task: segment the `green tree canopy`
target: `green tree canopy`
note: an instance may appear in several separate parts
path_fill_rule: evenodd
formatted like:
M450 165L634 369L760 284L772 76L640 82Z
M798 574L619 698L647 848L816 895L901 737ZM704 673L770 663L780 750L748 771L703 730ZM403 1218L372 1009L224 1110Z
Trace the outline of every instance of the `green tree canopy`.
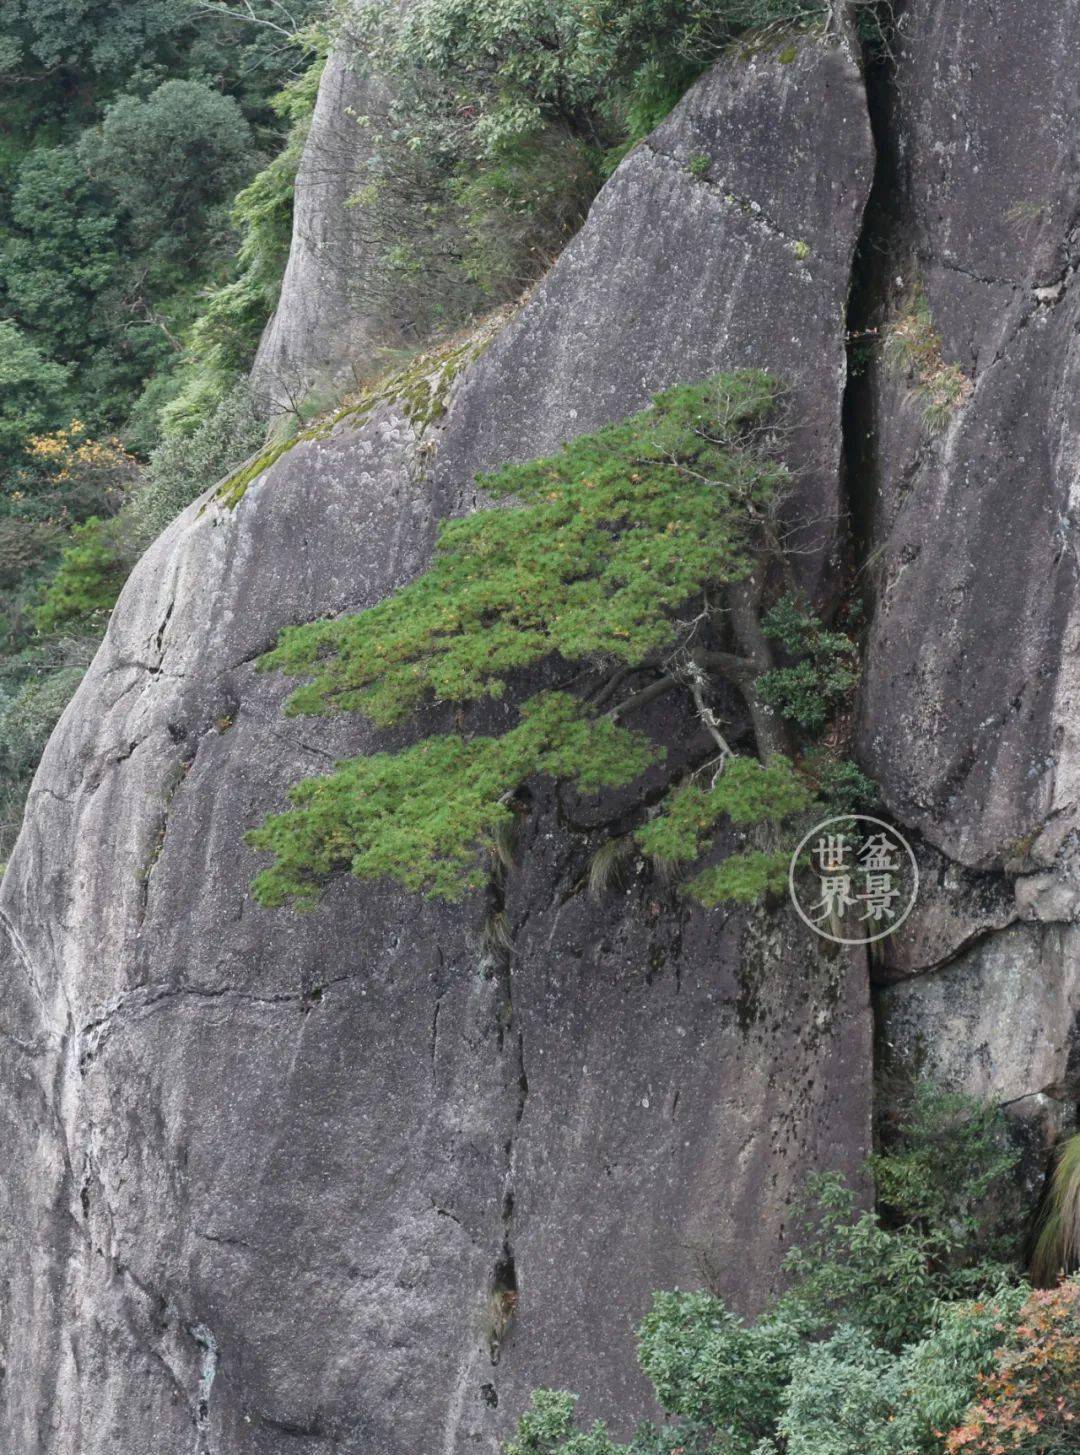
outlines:
M55 357L67 360L78 357L102 334L101 324L95 321L95 303L119 267L116 209L107 190L91 181L73 147L31 150L19 168L10 206L12 233L3 249L4 281L8 303L22 325L33 330L37 339L46 342Z
M255 163L251 129L236 101L195 80L169 80L144 100L126 95L109 108L100 127L85 133L79 144L79 155L96 183L109 187L128 218L135 238L141 246L155 245L170 257L185 257L194 241L206 232L216 211L252 173Z
M68 382L68 371L62 366L47 359L28 337L10 320L0 320L0 454L16 455L30 435L45 431L59 423L63 412Z
M8 73L39 69L49 71L64 67L98 74L115 72L151 55L158 41L177 30L186 21L185 7L176 0L0 0L0 65Z

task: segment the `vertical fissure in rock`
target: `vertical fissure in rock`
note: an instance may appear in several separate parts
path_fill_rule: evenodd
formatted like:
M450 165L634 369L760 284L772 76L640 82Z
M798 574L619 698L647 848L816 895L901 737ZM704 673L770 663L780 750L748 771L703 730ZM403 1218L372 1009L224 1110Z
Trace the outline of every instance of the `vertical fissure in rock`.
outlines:
M438 1027L442 1001L442 995L436 995L433 1012L430 1039L430 1057L432 1084L437 1089L438 1078L437 1073Z
M514 1118L504 1145L504 1172L501 1208L502 1244L493 1269L489 1297L488 1350L493 1365L498 1364L502 1345L517 1308L519 1290L514 1248L515 1189L514 1184L516 1135L524 1114L528 1093L528 1084L524 1060L524 1036L522 1031L512 1034L513 1009L511 995L511 953L505 956L505 978L507 1033L503 1044L512 1048L513 1063L509 1066L508 1088L514 1099L513 1106Z
M515 1064L510 1068L513 1079L510 1084L515 1097L514 1118L504 1149L504 1179L501 1209L502 1229L502 1246L493 1270L489 1299L488 1346L492 1364L498 1364L502 1344L517 1307L519 1290L514 1248L514 1220L515 1198L514 1182L515 1142L518 1128L523 1118L529 1090L524 1057L524 1034L520 1030L507 1041L514 1049ZM512 1003L510 999L510 954L506 958L506 980L508 1015L512 1021Z
M874 149L874 173L854 253L846 314L847 376L841 410L843 486L850 530L849 549L855 575L854 589L872 611L868 565L872 559L882 473L879 443L877 370L881 360L880 339L886 312L897 225L895 210L900 168L895 109L896 64L893 41L901 10L901 0L884 0L857 19L874 18L869 27L861 24L863 77ZM879 998L871 996L874 1085L880 1084L884 1041ZM866 968L869 976L872 967L868 956Z
M488 1290L485 1338L492 1366L499 1363L502 1346L517 1307L519 1289L514 1249L515 1167L515 1141L524 1113L529 1090L525 1066L524 1031L514 1025L513 964L513 941L509 931L505 892L506 866L499 862L489 879L484 968L499 985L497 1047L505 1065L506 1089L512 1115L503 1146L501 1201L501 1244L495 1258Z
M860 592L865 595L871 585L862 571L871 557L881 475L877 411L876 371L880 365L880 339L886 311L898 219L894 210L899 193L900 163L895 116L895 58L889 36L900 19L900 6L886 2L873 11L884 38L863 41L864 81L875 155L874 174L853 259L846 317L847 379L842 405L842 451L845 491L853 556Z
M195 1405L196 1443L194 1455L213 1455L209 1439L210 1403L213 1385L216 1377L219 1357L219 1347L211 1330L203 1322L189 1326L189 1334L202 1351Z
M504 1241L502 1250L493 1270L489 1299L489 1315L487 1329L488 1350L492 1365L498 1365L501 1355L501 1347L516 1309L518 1297L517 1271L512 1246L513 1214L513 1188L507 1188L503 1202Z

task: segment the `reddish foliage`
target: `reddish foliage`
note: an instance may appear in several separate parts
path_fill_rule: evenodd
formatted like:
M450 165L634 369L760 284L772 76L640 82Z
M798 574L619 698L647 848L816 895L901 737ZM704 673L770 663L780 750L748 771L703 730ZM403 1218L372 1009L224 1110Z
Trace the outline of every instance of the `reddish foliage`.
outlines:
M949 1455L1080 1455L1080 1282L1063 1283L1057 1289L1034 1292L1024 1306L1008 1346L998 1353L996 1370L980 1379L978 1393L961 1426L950 1432L945 1445Z

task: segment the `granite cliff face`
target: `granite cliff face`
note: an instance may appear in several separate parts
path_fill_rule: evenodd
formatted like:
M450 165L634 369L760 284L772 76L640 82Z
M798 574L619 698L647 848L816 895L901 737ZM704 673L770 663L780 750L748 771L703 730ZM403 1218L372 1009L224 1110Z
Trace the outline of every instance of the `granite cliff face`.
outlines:
M359 72L341 52L332 52L324 68L315 110L295 184L294 224L290 254L282 287L282 301L264 332L252 371L252 386L265 414L286 413L313 383L334 379L351 360L364 357L365 345L375 336L376 316L366 285L370 281L368 249L358 210L350 204L364 184L371 150L359 121L379 100L381 88L378 78Z
M928 438L912 379L880 360L849 396L849 427L875 605L861 708L863 757L896 817L920 835L928 851L929 887L905 941L892 948L885 978L921 974L882 991L882 1029L895 1054L1014 1106L1042 1143L1075 1120L1080 1081L1078 911L1077 485L1080 478L1080 296L1075 281L1080 258L1080 62L1074 40L1078 6L1035 3L988 7L912 6L891 80L875 94L880 166L865 249L861 327L884 328L922 293L948 359L970 382L945 430ZM868 433L875 442L871 457L860 451Z
M47 750L0 900L4 989L0 1427L11 1450L78 1455L495 1452L533 1385L582 1386L584 1415L647 1412L630 1333L653 1288L712 1280L749 1310L774 1284L792 1191L817 1167L855 1171L870 1136L872 1015L866 962L821 952L793 915L704 914L640 876L598 905L581 890L595 829L620 806L536 804L503 902L514 950L484 946L485 896L454 910L345 882L310 916L258 910L247 891L256 860L242 839L295 780L376 740L359 722L284 719L285 686L252 666L285 624L372 604L423 567L438 519L470 507L475 471L535 453L638 406L656 389L727 366L765 365L789 382L800 518L814 523L805 569L824 600L861 550L874 617L862 709L863 753L923 856L928 888L910 931L876 970L879 1028L894 1052L1031 1111L1039 1139L1075 1113L1076 1059L1074 645L1077 197L1075 6L912 2L894 64L866 79L841 38L722 61L618 170L546 281L455 378L439 420L391 400L286 453L229 508L211 489L154 544L124 591L100 654ZM333 229L334 197L301 190L293 262L261 367L320 366L357 325L334 248L305 257L304 227ZM845 334L888 326L916 285L926 294L944 355L973 385L943 433L928 439L908 381L877 363L848 377ZM310 155L341 127L342 71L330 65ZM695 723L657 705L655 724L678 754L692 741ZM509 1326L495 1339L483 1312L492 1292L517 1294ZM1003 44L1007 27L1059 35L1059 44ZM1019 87L1004 69L1022 52L1033 69Z

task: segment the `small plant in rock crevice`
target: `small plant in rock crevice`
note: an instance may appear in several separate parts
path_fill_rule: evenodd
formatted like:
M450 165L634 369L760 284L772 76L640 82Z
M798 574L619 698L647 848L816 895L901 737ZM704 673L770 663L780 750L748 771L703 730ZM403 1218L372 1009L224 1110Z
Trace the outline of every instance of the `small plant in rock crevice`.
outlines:
M884 354L886 362L895 373L913 380L916 396L922 405L924 426L928 435L940 434L973 392L972 382L956 363L947 363L943 356L941 338L934 327L927 299L921 292L915 292L897 317L888 324L884 336Z

